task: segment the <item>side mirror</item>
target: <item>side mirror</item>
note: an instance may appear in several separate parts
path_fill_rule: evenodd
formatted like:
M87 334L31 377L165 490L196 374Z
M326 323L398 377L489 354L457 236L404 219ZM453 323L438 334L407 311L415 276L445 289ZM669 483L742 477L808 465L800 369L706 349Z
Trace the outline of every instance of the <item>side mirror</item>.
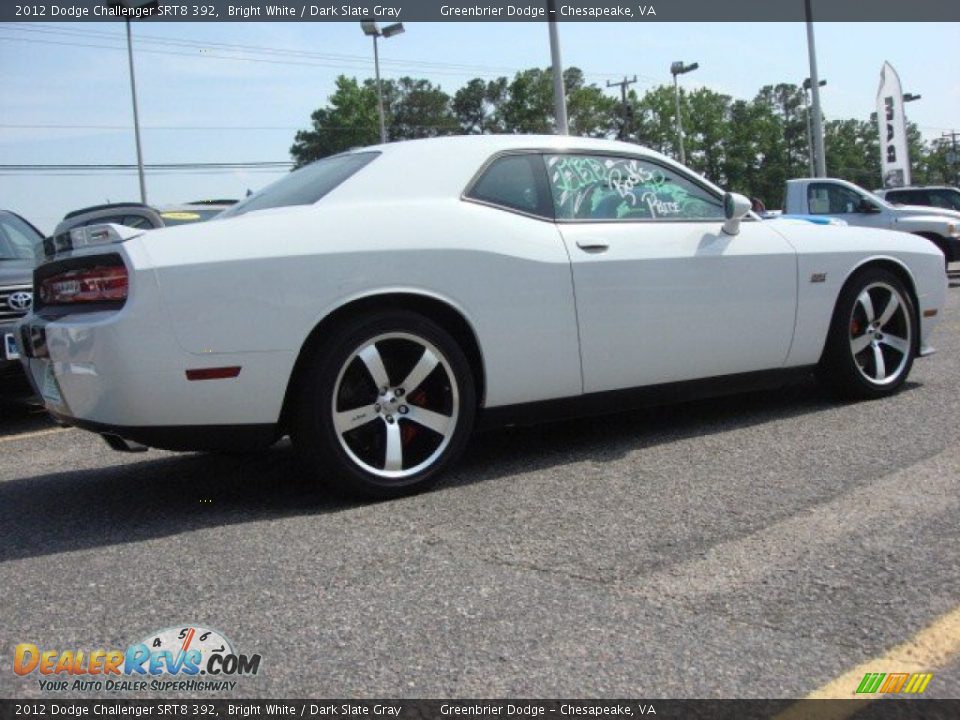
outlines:
M861 198L861 199L856 209L857 213L876 213L881 210L872 202L865 198Z
M734 236L739 233L741 220L750 212L752 205L751 201L746 197L739 194L727 192L724 196L723 201L724 213L726 219L722 227L722 231L728 235Z

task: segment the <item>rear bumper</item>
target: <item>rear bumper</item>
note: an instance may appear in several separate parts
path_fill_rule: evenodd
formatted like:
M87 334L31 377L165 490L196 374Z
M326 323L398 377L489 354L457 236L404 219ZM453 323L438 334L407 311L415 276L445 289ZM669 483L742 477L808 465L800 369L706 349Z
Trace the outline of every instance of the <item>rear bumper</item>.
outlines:
M277 424L160 426L119 426L87 421L51 412L54 418L62 424L76 427L105 436L113 436L149 447L177 451L223 451L252 450L268 447L279 439Z
M293 351L231 353L186 351L177 341L150 269L131 272L131 293L124 307L61 315L42 309L22 320L16 333L22 362L30 380L52 415L62 422L101 433L109 433L150 446L182 450L234 448L236 439L249 444L266 444L278 421L296 355ZM237 377L190 381L186 371L230 366L241 368Z

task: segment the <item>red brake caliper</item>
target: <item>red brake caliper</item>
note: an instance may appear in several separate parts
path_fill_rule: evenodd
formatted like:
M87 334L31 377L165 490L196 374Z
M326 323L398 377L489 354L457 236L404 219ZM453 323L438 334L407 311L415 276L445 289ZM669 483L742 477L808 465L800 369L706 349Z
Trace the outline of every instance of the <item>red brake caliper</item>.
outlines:
M401 433L401 441L403 445L406 445L419 435L420 431L418 424L410 422L406 422L402 424ZM425 391L420 389L408 397L410 403L421 407L425 405L427 398Z

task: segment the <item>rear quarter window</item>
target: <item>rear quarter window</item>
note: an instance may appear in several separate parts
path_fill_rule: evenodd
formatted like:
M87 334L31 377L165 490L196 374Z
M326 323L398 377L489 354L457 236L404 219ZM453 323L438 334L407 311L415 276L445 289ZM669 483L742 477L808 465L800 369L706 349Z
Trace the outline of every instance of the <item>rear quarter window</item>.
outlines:
M552 218L552 205L547 188L541 157L537 154L511 154L496 158L486 166L467 192L466 197L480 202L545 218Z

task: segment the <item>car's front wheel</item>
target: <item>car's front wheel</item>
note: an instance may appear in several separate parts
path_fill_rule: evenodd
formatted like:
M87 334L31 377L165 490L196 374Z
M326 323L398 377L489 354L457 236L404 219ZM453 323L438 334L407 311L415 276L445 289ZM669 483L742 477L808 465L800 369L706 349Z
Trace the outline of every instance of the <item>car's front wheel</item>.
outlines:
M911 369L915 354L917 325L915 307L910 293L896 274L876 266L861 271L848 282L841 293L836 306L819 372L820 378L845 398L872 399L892 394L904 383Z
M318 339L299 381L297 406L291 430L293 440L310 471L338 491L379 499L426 489L462 453L472 429L476 404L474 378L464 353L449 333L428 318L404 310L373 313L341 326L329 336Z

